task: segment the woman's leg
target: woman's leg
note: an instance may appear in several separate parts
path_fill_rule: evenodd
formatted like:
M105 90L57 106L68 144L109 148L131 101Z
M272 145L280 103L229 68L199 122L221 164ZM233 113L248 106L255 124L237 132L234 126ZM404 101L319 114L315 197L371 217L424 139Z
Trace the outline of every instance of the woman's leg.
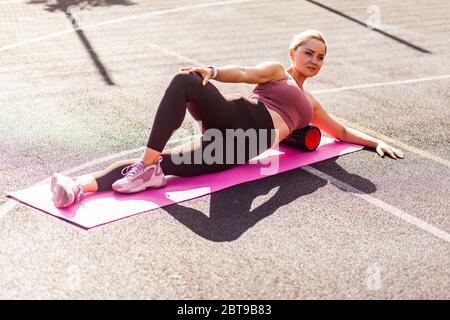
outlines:
M239 148L238 144L233 141L234 147L233 151L234 155L232 163L206 163L203 154L205 150L213 141L209 141L202 136L170 150L164 151L161 155L163 159L161 163L161 167L165 175L171 175L189 177L222 171L238 165L238 156ZM112 190L112 184L123 177L122 171L126 168L134 163L139 159L130 159L116 162L103 170L83 177L79 180L85 192L105 191ZM273 129L273 123L271 122L270 115L266 116L267 111L263 105L256 106L243 102L243 108L254 108L254 114L259 124L260 128L269 130ZM259 138L256 144L264 146L255 153L249 152L249 141L246 139L244 162L246 162L269 148L273 145L275 137L274 131L271 136L263 137L264 141L260 143ZM225 156L228 151L227 146L230 142L225 139L222 151ZM180 163L175 160L182 158L188 161ZM242 101L237 103L242 105ZM248 118L246 122L251 122Z
M194 163L194 161L190 162L193 164L187 164L177 165L172 160L175 156L179 156L181 152L184 155L189 154L189 158L193 159L195 154L197 154L199 149L202 149L202 143L201 139L195 139L180 146L162 153L163 160L161 164L163 171L166 175L189 176L193 176L210 172L214 170L214 166L208 166ZM123 177L122 171L140 159L129 159L127 160L117 161L103 170L93 173L84 175L76 178L77 182L81 185L83 192L96 192L112 190L112 184Z
M190 176L214 172L230 168L238 164L246 162L271 147L275 141L275 131L271 117L264 104L238 95L233 98L223 96L215 86L210 82L203 86L201 76L195 73L181 72L176 74L168 86L156 113L144 157L147 156L153 160L162 156L161 168L166 175ZM219 130L223 135L222 155L228 155L233 153L234 157L231 162L223 163L204 161L203 152L214 141L204 136L197 140L191 145L187 144L169 152L161 153L164 147L174 131L179 128L185 117L186 109L190 112L194 119L201 122L202 132L212 129ZM256 132L258 141L251 141L245 137L245 132L249 131ZM173 159L182 154L184 159L191 160L181 164ZM229 137L225 134L228 129L236 130L235 136ZM242 141L242 135L246 141L239 146L237 140ZM265 131L266 135L260 136L258 131ZM257 144L256 152L252 147ZM238 153L243 154L243 157L238 157ZM197 154L201 155L199 160Z
M230 99L223 96L212 83L202 86L202 76L197 74L177 73L172 80L158 108L144 155L149 159L162 156L161 167L165 175L192 176L215 172L231 168L238 164L246 162L269 148L273 145L275 137L273 125L270 115L265 107L261 102L257 103L241 96ZM172 134L182 124L187 108L196 121L202 121L202 132L211 129L216 129L223 133L224 138L227 129L256 130L264 129L269 134L264 137L257 136L257 151L250 151L250 141L244 137L244 145L238 146L239 134L222 140L222 153L225 157L231 151L234 155L231 162L225 160L212 163L204 160L204 151L214 140L207 140L205 136L169 151L162 153L164 147ZM133 159L116 162L104 170L76 179L80 182L84 192L90 192L110 190L113 183L123 177L122 172L124 168L136 162L139 159ZM238 154L244 149L244 161L240 162ZM190 161L180 163L173 160L181 157ZM234 149L227 148L233 144ZM200 159L195 155L200 154Z
M145 164L154 163L160 156L167 142L170 138L174 131L180 127L185 117L187 108L195 120L201 121L204 129L209 128L224 128L231 123L239 120L241 115L236 112L236 103L225 98L214 85L210 82L203 86L201 76L195 73L190 73L186 71L177 73L170 82L159 105L155 116L145 152L143 158Z
M126 160L118 161L112 164L103 170L90 174L82 176L77 178L77 180L81 185L84 192L92 192L112 190L111 185L116 181L124 177L123 176L122 172L125 167L129 166L139 160L137 159L128 159Z
M199 138L190 141L184 144L162 153L163 160L160 164L165 175L172 175L188 177L220 171L233 166L214 165L196 164L194 160L194 156L203 150L208 143ZM96 192L112 190L112 184L123 177L122 171L140 159L129 159L115 162L103 170L90 174L78 177L77 182L81 185L84 192ZM177 164L172 160L176 157L181 155L185 158L190 159L190 163Z

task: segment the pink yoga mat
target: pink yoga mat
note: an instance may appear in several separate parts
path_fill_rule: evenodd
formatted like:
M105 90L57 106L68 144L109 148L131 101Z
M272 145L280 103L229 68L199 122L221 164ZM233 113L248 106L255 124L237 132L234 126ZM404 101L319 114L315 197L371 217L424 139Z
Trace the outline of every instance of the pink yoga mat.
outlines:
M336 141L323 136L320 146L314 152L305 152L283 145L270 149L248 163L220 172L193 177L168 176L168 182L165 187L157 189L149 189L143 192L129 195L119 194L112 191L86 194L81 202L64 209L58 209L53 205L51 192L49 184L33 187L11 193L7 195L28 205L87 229L111 222L154 209L206 195L238 184L259 179L338 156L363 149L363 146Z

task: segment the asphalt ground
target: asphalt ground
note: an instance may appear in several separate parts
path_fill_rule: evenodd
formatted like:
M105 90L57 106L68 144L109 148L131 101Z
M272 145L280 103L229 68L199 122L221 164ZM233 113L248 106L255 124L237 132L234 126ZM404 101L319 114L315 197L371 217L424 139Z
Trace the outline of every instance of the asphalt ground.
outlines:
M450 4L445 0L395 1L221 1L30 1L0 0L0 157L0 299L446 299L450 298L450 105L450 22ZM328 111L347 125L381 139L407 154L404 160L379 157L375 150L364 150L217 192L211 195L144 213L87 231L6 198L5 193L46 182L54 171L78 174L95 171L119 159L138 156L147 139L156 108L172 76L182 65L253 65L274 59L289 67L288 48L292 35L310 28L322 30L330 44L325 64L318 76L307 81L305 88L316 94ZM223 94L249 94L251 85L213 82ZM171 138L170 147L198 131L188 116L179 131Z

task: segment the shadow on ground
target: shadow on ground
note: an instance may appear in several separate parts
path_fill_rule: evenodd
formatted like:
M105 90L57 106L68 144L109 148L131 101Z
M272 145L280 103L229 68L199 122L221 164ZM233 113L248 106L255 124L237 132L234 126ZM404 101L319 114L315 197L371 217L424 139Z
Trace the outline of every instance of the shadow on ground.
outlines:
M29 4L43 5L46 10L51 12L60 11L67 13L68 11L67 9L72 6L77 6L81 10L93 7L102 7L118 5L123 5L128 6L137 4L128 0L32 0L26 3Z
M172 205L161 208L181 223L203 238L216 242L234 241L257 223L277 211L280 207L288 204L301 197L312 193L327 184L328 182L313 175L300 168L262 179L246 183L211 194L210 199L210 208L209 217L202 212L179 204ZM376 191L376 186L370 181L360 176L348 172L336 163L334 158L326 161L327 174L333 176L333 172L339 172L339 179L344 182L357 188L366 193L372 193ZM272 197L252 210L252 201L259 196L265 195L275 188L279 188ZM300 206L298 210L301 215L305 209Z
M132 5L136 3L126 0L32 0L26 4L43 5L44 9L51 12L61 12L65 14L68 20L74 29L76 33L89 55L98 72L106 84L111 86L115 84L112 79L107 69L104 65L83 31L82 26L79 25L80 22L79 15L83 10L89 9L92 7L102 7L118 5L123 5L127 6Z

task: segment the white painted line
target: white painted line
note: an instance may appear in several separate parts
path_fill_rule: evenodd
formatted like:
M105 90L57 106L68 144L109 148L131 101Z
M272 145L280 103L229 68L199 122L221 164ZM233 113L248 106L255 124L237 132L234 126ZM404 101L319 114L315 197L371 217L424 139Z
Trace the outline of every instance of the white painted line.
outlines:
M10 211L18 204L17 202L9 199L8 198L7 202L6 202L0 206L0 219L1 219Z
M0 1L0 5L5 4L24 4L26 3L22 0L11 0L9 1Z
M145 146L134 149L128 150L100 158L94 160L75 167L61 173L65 175L69 175L79 171L86 168L89 168L95 165L99 164L127 155L144 150ZM180 55L173 51L164 48L155 44L148 44L149 47L152 47L162 51L170 55L174 56L183 61L187 61L199 65L203 65L203 64L195 60L185 56ZM7 202L0 206L0 219L6 215L10 211L14 208L17 202L9 199ZM202 134L196 134L198 135L189 136L183 139L177 139L169 140L168 143L171 144L188 141L198 137L202 136ZM47 178L33 185L35 186L50 182L50 178ZM196 121L190 116L191 123Z
M304 166L302 169L337 186L346 191L352 193L358 197L407 222L450 243L450 234L430 224L382 201L363 192L345 183L318 170L310 166ZM64 171L63 174L70 174L94 165L102 163L116 158L143 150L145 147L141 147L100 158L68 170ZM9 200L0 207L0 219L6 215L10 211L14 208L17 202L12 200ZM49 182L51 178L47 178L44 180L32 186L34 186ZM178 140L179 141L187 141L196 136Z
M450 78L450 75L441 75L439 76L423 77L421 78L409 79L394 81L383 82L358 85L349 86L337 88L317 90L311 91L312 94L328 93L344 91L359 89L369 88L382 86L397 85L413 83L443 79L447 79Z
M335 118L343 123L348 126L371 135L384 141L393 144L397 145L399 147L441 164L450 169L450 161L442 158L429 152L425 151L389 137L375 131L366 128L339 117L335 116ZM330 89L321 90L317 90L311 91L311 93L318 94L344 91L368 88L384 86L397 85L444 79L450 79L450 74L444 74L444 75L411 79L373 83Z
M138 148L132 149L124 151L93 160L62 172L61 173L65 175L69 175L79 171L83 169L89 168L95 165L103 163L120 157L138 152L143 151L145 147L140 147ZM9 199L0 206L0 220L19 203L14 200ZM169 141L170 144L189 141L190 140L201 136L201 133L196 135L190 136L183 139L174 139ZM50 183L51 177L49 177L32 185L24 188L27 188L41 185L46 183Z
M62 172L61 173L65 175L70 175L81 170L92 167L92 166L106 162L121 157L138 152L143 151L144 151L145 147L146 146L143 146L138 148L127 150L117 153L93 160ZM186 138L170 140L168 143L172 144L174 143L185 142L197 137L199 137L202 135L193 135L195 136L190 136ZM34 185L38 185L43 183L38 183Z
M153 11L148 13L120 18L97 23L84 26L84 25L79 26L78 30L87 30L96 28L102 26L110 25L122 22L139 19L146 18L151 16L162 15L162 14L178 12L192 10L200 8L219 6L250 2L253 0L233 0L231 1L225 1L193 5L169 9ZM5 46L0 48L0 52L9 50L29 44L36 43L41 41L58 37L62 35L74 33L78 31L72 28L63 31L50 34L21 42Z
M450 168L450 161L439 157L430 153L406 144L371 130L355 124L341 118L339 119L358 130L367 132L385 141L410 151L437 162L445 166ZM382 86L396 85L444 79L450 78L450 75L443 75L439 76L435 76L393 81L359 85L349 86L337 88L310 91L314 94L328 93L360 89ZM96 24L89 25L81 28L82 29L91 29L103 25L116 23L150 16L160 14L193 9L193 8L213 6L227 4L248 2L250 0L239 0L237 1L217 2L215 3L184 7L166 10L155 11L155 12L112 20ZM62 32L48 35L31 40L0 48L0 52L4 51L30 43L36 42L64 34L76 32L72 29L71 29ZM168 50L154 44L149 44L147 45L156 48L181 59L199 65L203 65L200 63L187 57L180 55L175 52Z
M432 154L428 152L409 145L397 140L377 132L358 125L351 122L342 118L334 116L337 120L348 126L360 131L364 132L370 135L380 139L386 142L397 145L399 147L409 151L417 154L425 158L427 158L447 167L450 168L450 161L442 158L438 156Z
M190 58L179 54L176 52L162 47L152 43L153 44L147 44L147 46L154 48L163 52L167 54L175 57L183 61L189 62L197 66L200 66L205 65L200 62L196 60Z
M358 125L342 118L335 116L336 119L340 121L344 124L348 126L371 135L389 143L394 144L404 149L417 154L423 157L427 158L450 168L450 161L428 152L409 145L402 142L389 137L377 132ZM350 86L330 89L318 90L311 91L313 94L330 93L375 87L383 86L398 85L422 82L427 81L431 81L443 79L450 79L450 75L441 75L439 76L434 76L402 80L368 84Z
M381 209L423 230L445 241L450 243L450 234L422 220L407 213L402 210L392 206L355 188L316 169L310 166L306 166L301 168L302 169L333 184L346 191L352 193L356 196L371 204L376 206Z
M353 193L364 200L430 233L450 243L450 235L444 231L437 228L431 225L426 222L365 193L347 184L309 166L303 167L303 169L348 191ZM161 14L181 11L193 9L201 7L207 7L226 4L249 2L250 0L233 1L221 2L184 7L173 9L157 11L145 14L122 18L85 26L81 28L85 30L97 27ZM450 78L450 74L441 76L431 77L369 84L350 86L338 88L312 91L315 94L335 92L373 87L411 83ZM143 149L144 147L126 151L116 154L101 158L65 171L63 174L70 174L93 165L105 162ZM428 154L427 157L433 157L439 161L443 160L445 165L449 166L449 162L418 149L404 144L400 142L357 125L351 123L351 126L359 130L366 131L370 131L378 136L382 136L385 141L397 144L411 151L421 154ZM25 45L60 36L66 34L75 32L76 30L71 29L7 46L1 47L0 52L5 51ZM197 61L163 48L154 44L147 45L163 51L184 61L191 62L198 65L203 65ZM0 219L16 205L15 201L9 200L0 207ZM37 184L39 184L50 180L48 178Z
M100 158L94 160L75 167L61 173L65 175L69 175L84 169L89 168L95 165L103 163L126 155L132 154L136 152L143 151L145 147L139 147L139 148L128 150ZM155 44L147 44L148 46L156 49L173 56L183 61L190 62L197 65L203 65L203 64L195 60L185 56L179 54L171 50L169 50ZM9 199L7 202L0 206L0 219L6 215L10 211L14 208L17 202ZM189 136L183 139L177 139L169 140L168 144L171 144L188 141L201 136L201 134L196 134L198 135ZM33 185L35 186L50 182L50 178L45 179ZM191 123L196 121L190 116Z
M34 52L14 54L14 58L27 57L45 56L54 55L68 55L70 56L79 54L83 54L86 52L95 52L95 50L94 49L84 48L80 48L78 49L71 49L59 50L40 52ZM130 45L126 44L128 45L122 45L108 46L108 47L112 52L116 52L118 50L134 48L142 49L142 44L134 45ZM111 57L118 56L120 55L111 55Z
M186 56L178 54L177 52L167 49L153 43L150 43L146 45L148 46L155 49L165 53L166 54L174 57L182 61L185 61L197 66L203 66L206 65L194 59L192 59ZM195 127L194 123L196 122L190 114L191 113L187 113L189 122L191 122L194 126Z

